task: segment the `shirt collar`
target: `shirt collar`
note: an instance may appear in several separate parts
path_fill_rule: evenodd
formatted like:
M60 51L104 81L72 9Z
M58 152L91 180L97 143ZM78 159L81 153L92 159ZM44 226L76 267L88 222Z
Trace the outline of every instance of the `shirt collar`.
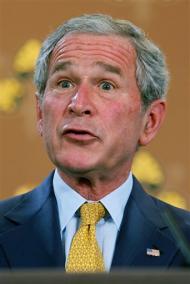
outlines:
M87 200L65 183L59 175L57 169L54 174L53 181L53 186L58 206L59 217L60 221L60 226L62 232L75 213L80 207L83 203L87 201ZM124 210L132 189L133 181L132 175L130 172L128 179L118 188L100 200L105 207L109 213L112 219L116 225L118 230L119 230L123 216Z
M57 169L54 174L53 181L53 185L56 198L58 206L58 208L60 223L61 231L63 231L66 226L74 215L75 213L86 200L79 194L69 186L65 183L59 175Z
M107 210L112 218L117 227L118 231L119 230L122 220L124 212L125 207L126 205L132 189L133 183L132 173L130 171L130 173L127 180L119 187L115 190L101 199L101 202Z

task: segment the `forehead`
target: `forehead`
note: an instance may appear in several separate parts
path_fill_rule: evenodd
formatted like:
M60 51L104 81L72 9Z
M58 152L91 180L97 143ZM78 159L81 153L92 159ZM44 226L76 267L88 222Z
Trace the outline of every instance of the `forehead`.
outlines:
M95 60L99 60L105 62L110 62L115 65L119 65L119 67L125 69L132 66L135 68L136 53L134 48L128 38L123 37L115 35L101 35L89 34L77 33L73 33L65 36L57 43L51 55L50 60L50 67L55 64L68 59L73 61L78 60L87 62Z

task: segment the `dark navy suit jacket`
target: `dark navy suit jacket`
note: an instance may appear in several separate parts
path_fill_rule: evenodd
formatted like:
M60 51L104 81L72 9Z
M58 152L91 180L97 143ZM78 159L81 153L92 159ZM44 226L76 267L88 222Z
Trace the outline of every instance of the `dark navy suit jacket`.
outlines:
M60 231L57 204L53 189L52 182L53 174L51 174L43 183L31 192L0 202L0 268L20 269L25 268L64 268L65 264L65 257L60 235ZM163 212L167 209L169 209L177 222L187 241L190 241L190 213L176 208L162 202L150 196L144 192L138 181L134 177L134 182L133 189L124 212L124 215L116 243L111 269L118 268L135 267L170 268L187 266L187 262L175 237L173 237L163 216ZM153 256L147 255L147 248L160 250L160 256Z

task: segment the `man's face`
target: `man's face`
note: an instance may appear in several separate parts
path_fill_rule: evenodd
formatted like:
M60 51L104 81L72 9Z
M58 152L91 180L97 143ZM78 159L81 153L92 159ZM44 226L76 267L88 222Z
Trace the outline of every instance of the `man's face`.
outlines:
M117 169L125 170L127 173L130 168L132 159L135 152L144 127L144 115L142 111L142 107L140 95L135 76L136 68L136 55L133 47L127 39L117 36L109 36L85 34L70 34L61 39L55 48L51 56L49 68L49 74L42 104L38 108L38 126L43 136L49 156L53 162L62 172L80 174L90 172L99 172L111 174Z

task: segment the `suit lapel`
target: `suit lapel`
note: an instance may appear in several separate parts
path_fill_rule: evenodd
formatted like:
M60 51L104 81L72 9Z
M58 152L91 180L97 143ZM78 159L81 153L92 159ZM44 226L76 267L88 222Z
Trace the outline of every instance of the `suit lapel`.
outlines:
M126 206L120 230L118 235L112 264L112 268L129 266L130 267L143 267L160 266L167 267L177 251L177 247L170 237L168 237L169 233L167 228L160 216L160 212L150 196L145 193L138 182L134 179L134 184L131 195ZM159 250L161 256L155 256L147 255L147 249L154 249Z
M24 200L14 209L6 215L7 222L8 222L12 225L8 225L11 229L0 236L0 244L2 247L10 266L15 268L18 267L24 268L25 267L64 267L65 259L61 242L59 222L56 200L52 188L52 176L38 188L25 196Z

